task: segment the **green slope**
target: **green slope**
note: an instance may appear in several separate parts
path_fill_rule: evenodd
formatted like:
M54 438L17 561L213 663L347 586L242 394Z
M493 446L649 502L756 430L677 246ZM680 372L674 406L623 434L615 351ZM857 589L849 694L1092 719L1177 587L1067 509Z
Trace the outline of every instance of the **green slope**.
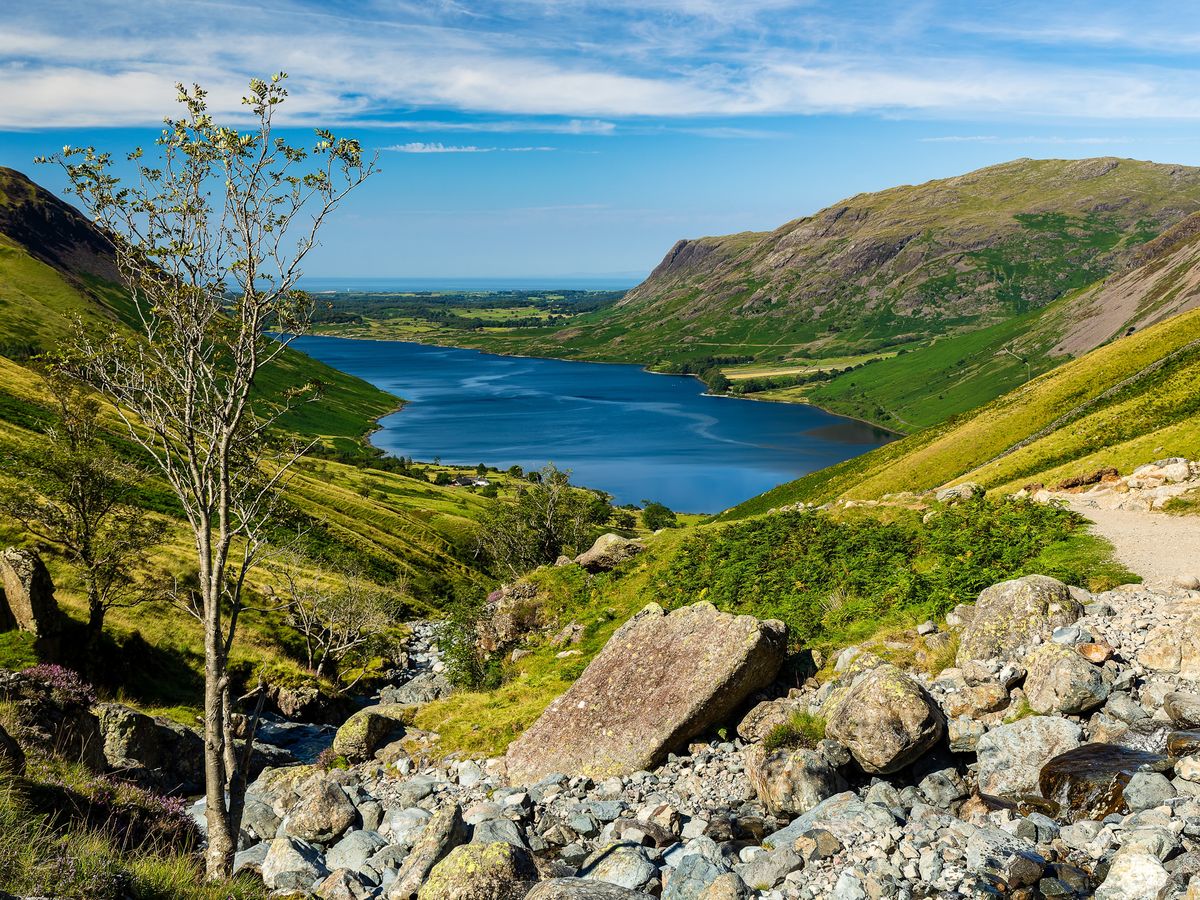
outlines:
M865 455L776 488L722 514L721 519L737 519L796 502L824 502L836 498L877 499L889 493L924 491L963 480L975 480L990 489L1014 490L1029 481L1049 483L1109 465L1125 471L1152 459L1175 455L1195 458L1200 451L1200 310L1192 310L1099 348L1047 373L972 412L893 443Z

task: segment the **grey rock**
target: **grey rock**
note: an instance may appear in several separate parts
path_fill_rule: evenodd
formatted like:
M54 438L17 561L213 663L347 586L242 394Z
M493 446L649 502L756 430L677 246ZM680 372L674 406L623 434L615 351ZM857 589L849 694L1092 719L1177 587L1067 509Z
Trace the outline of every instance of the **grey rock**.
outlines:
M662 896L663 900L697 900L704 891L722 875L732 870L724 861L716 861L703 854L696 853L683 856L676 867L671 873Z
M1124 800L1132 813L1161 806L1178 794L1166 776L1158 772L1136 772L1131 777L1123 792Z
M650 896L642 892L631 890L603 882L579 878L554 878L541 881L526 895L525 900L646 900Z
M1039 776L1042 766L1054 756L1080 745L1083 731L1079 725L1062 718L1047 716L1031 716L1008 725L1000 726L989 731L978 741L977 750L979 790L984 794L1015 799L1024 795L1037 794L1039 789Z
M1039 575L1030 575L1022 578L999 583L983 590L976 603L974 616L961 633L957 662L960 667L969 662L995 658L1008 659L1018 647L1031 643L1034 638L1048 638L1056 627L1073 624L1082 615L1082 607L1071 595L1067 586L1055 579Z
M377 831L357 830L348 833L326 852L326 865L330 870L345 869L358 870L381 849L387 845L387 840Z
M580 876L586 879L600 881L633 890L643 889L657 876L658 868L650 859L645 848L639 845L627 843L619 843L598 850L590 856L581 869Z
M308 842L292 837L282 837L272 840L261 865L264 884L271 890L308 890L318 879L326 876L328 872L318 848Z

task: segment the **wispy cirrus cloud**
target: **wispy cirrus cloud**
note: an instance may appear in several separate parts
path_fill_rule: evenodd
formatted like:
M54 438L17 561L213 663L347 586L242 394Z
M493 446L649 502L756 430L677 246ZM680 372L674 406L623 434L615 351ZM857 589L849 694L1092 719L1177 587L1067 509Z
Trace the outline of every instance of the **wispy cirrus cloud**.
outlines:
M918 138L921 143L963 143L986 144L1053 145L1106 145L1136 143L1136 138L1125 136L1077 136L1030 135L1022 136L981 135L942 135Z
M692 133L710 137L750 136L710 120L765 116L836 114L973 118L991 116L1109 120L1200 120L1200 64L1175 52L1147 55L1154 44L1139 37L1138 19L1189 44L1200 34L1200 9L1151 2L1133 12L1118 4L1066 0L1050 17L1039 3L961 5L945 0L828 4L805 0L498 0L474 3L347 3L281 0L259 7L209 0L97 0L87 3L47 0L6 12L0 43L0 128L144 124L160 118L175 79L208 85L216 112L237 116L241 85L267 68L286 69L293 77L288 122L365 123L420 131L437 121L448 131L593 135L654 123L709 120ZM1128 52L1054 54L1045 46L1073 39L1080 46L1102 46ZM429 114L446 110L475 119L464 121Z
M557 148L549 146L506 147L496 146L483 147L472 145L449 145L438 142L409 142L409 143L393 145L381 148L386 151L411 154L439 154L513 152L517 153L534 152L554 152Z

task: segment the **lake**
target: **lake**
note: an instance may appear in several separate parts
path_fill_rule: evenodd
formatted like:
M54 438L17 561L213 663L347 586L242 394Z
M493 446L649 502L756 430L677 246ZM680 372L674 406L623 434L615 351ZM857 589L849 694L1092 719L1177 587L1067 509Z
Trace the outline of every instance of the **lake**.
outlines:
M572 471L573 482L610 492L618 504L655 500L683 512L716 513L786 481L873 449L895 437L885 431L808 406L706 396L703 383L692 377L651 374L636 366L511 357L410 343L307 336L296 340L295 347L338 369L357 376L408 401L402 411L384 418L371 442L390 454L471 467L481 462L504 469L515 463L529 470L549 462Z

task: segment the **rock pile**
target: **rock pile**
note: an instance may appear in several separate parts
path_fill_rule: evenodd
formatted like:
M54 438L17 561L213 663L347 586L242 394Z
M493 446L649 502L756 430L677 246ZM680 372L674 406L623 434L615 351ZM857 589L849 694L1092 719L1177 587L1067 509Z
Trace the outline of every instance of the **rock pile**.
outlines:
M1170 499L1200 489L1200 462L1174 457L1139 466L1132 474L1122 477L1113 469L1097 471L1093 477L1072 479L1050 488L1042 486L1031 486L1017 495L1030 495L1036 500L1044 502L1052 499L1069 496L1092 508L1148 511L1162 508Z
M856 647L840 657L835 679L760 698L743 714L734 737L678 745L664 758L589 774L578 765L588 740L599 746L639 678L644 698L667 697L664 683L645 681L651 653L666 661L671 642L629 643L647 621L633 623L608 660L598 656L594 683L564 706L585 702L589 717L550 714L567 754L548 743L517 745L507 760L452 760L420 769L404 754L343 770L297 767L265 771L252 786L238 866L260 870L268 886L335 898L569 898L695 900L1023 897L1184 898L1200 893L1200 688L1192 658L1200 641L1200 591L1132 586L1093 595L1044 578L1026 578L988 588L975 606L957 609L945 631L926 626L913 640L936 648L958 638L956 665L933 675L904 670L879 655L886 647ZM824 725L824 739L765 748L762 739L799 712ZM771 646L770 627L737 625L746 640ZM680 614L648 613L656 631ZM655 745L654 720L643 715L649 745ZM690 612L710 624L716 610ZM535 745L548 762L538 766L530 753ZM622 689L604 698L604 684Z

